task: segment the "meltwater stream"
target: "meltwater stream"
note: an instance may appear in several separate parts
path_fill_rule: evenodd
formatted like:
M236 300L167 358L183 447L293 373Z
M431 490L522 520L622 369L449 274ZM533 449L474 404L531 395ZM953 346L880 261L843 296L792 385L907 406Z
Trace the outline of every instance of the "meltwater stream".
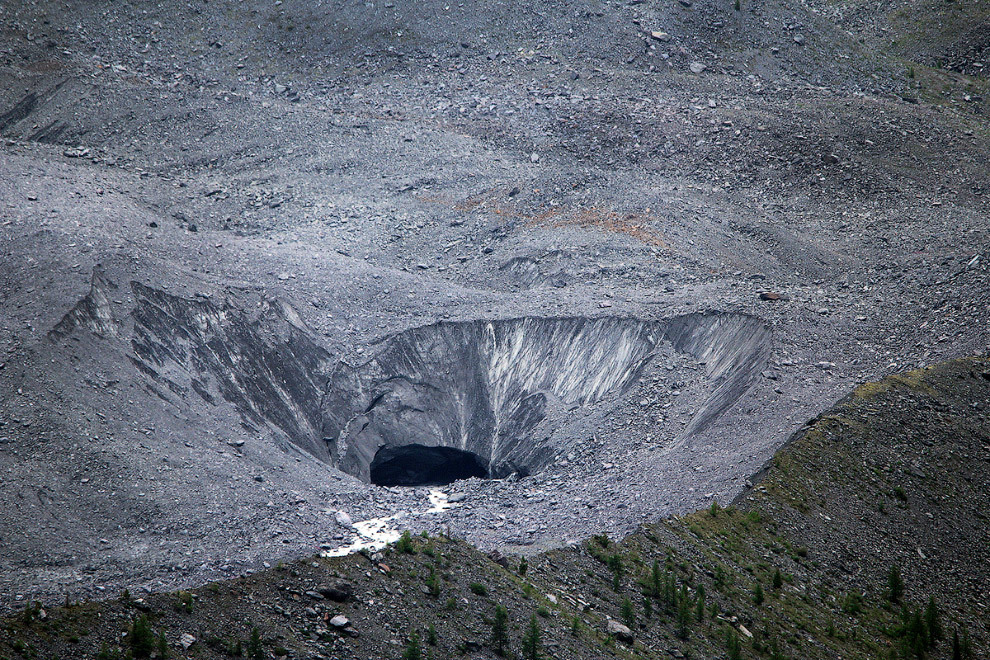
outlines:
M370 519L354 523L353 527L356 534L355 540L349 545L322 552L320 556L329 557L336 557L343 556L366 550L373 552L380 550L399 539L402 534L393 523L412 515L437 514L456 506L448 501L447 493L434 489L429 491L428 497L430 504L429 508L419 512L401 511L392 515Z

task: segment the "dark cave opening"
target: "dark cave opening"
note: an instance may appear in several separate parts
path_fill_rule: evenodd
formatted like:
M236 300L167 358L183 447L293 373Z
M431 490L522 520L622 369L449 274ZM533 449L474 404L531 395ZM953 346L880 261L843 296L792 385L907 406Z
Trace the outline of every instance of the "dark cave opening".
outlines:
M487 466L479 456L468 451L447 447L432 447L419 444L411 444L395 447L383 447L377 451L370 465L370 482L379 486L412 486L445 485L461 479L473 477L485 478L489 476Z

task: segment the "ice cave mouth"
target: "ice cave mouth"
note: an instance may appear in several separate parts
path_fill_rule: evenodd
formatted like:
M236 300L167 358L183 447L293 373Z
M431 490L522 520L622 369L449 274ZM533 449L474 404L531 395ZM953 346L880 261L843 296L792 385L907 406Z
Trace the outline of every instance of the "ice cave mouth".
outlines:
M323 437L330 463L366 482L383 486L418 486L444 484L469 477L496 478L534 474L549 465L578 435L588 434L575 410L594 408L622 396L657 355L688 354L704 364L703 375L711 384L708 400L695 414L685 433L699 433L744 394L767 360L771 333L762 321L744 314L696 313L658 321L623 317L524 318L439 323L407 330L381 340L360 364L339 363L332 372L323 405Z
M370 483L381 486L430 486L447 485L455 481L474 477L488 478L487 461L472 452L450 447L432 447L419 444L411 444L397 447L383 446L377 451L370 465Z

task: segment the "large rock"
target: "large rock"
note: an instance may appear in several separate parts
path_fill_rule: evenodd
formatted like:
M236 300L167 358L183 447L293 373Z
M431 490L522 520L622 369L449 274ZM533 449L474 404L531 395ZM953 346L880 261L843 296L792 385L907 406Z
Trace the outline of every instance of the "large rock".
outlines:
M508 569L510 564L508 558L503 555L497 550L493 550L488 553L488 557L494 562L504 568Z
M328 622L330 626L337 628L345 628L349 626L350 622L348 618L342 615L337 615L331 618L330 618Z
M338 582L333 585L321 586L316 589L320 594L330 600L337 602L344 602L352 598L354 591L353 585L346 582Z
M342 615L336 615L328 620L328 624L339 633L352 637L358 637L359 633L353 627L348 619Z
M634 639L633 631L628 627L614 620L608 620L607 629L608 634L623 642L632 643Z

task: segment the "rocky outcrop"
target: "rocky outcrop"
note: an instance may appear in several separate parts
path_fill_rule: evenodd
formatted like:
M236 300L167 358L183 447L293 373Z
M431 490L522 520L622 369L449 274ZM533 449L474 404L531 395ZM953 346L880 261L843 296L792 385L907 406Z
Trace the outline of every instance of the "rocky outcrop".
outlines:
M321 403L330 362L328 352L314 341L301 319L290 306L278 300L260 299L251 313L231 298L216 302L206 298L183 298L134 281L130 286L133 306L127 319L115 320L110 297L118 287L98 270L94 272L90 292L74 306L48 334L51 341L62 341L81 328L101 338L117 338L127 343L121 348L143 379L151 380L152 390L167 399L182 400L192 396L213 407L223 400L233 405L249 428L265 427L283 435L292 444L324 461L330 458L321 439L322 422Z
M671 320L666 329L666 337L677 351L689 354L705 365L706 375L714 384L714 390L702 409L697 413L687 428L688 434L701 432L724 412L745 392L764 366L769 356L771 332L758 318L739 314L699 314L681 316Z
M102 338L119 338L128 344L127 358L162 398L173 399L199 398L210 406L226 401L236 408L248 428L266 427L282 434L292 445L369 483L407 486L448 483L459 478L522 476L541 470L574 440L559 430L578 408L591 407L622 394L659 352L687 354L703 365L709 395L686 428L685 437L702 432L743 394L766 362L771 334L761 321L745 315L718 313L691 314L658 321L621 317L524 318L440 323L408 330L381 341L371 357L357 365L340 362L331 370L329 353L315 341L293 309L282 302L261 298L249 303L232 294L221 300L180 297L135 281L131 283L132 310L124 323L115 320L109 295L116 286L97 271L89 293L50 332L56 341L82 327Z

